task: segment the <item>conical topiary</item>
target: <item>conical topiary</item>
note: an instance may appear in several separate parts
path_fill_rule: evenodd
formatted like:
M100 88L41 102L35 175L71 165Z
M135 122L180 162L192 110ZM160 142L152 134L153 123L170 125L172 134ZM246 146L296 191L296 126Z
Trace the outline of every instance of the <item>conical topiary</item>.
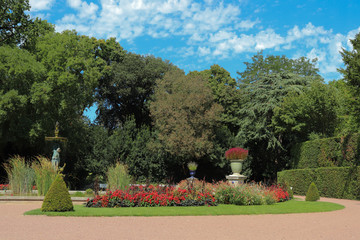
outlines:
M41 211L46 212L59 212L72 211L74 210L72 200L65 183L63 179L63 175L60 173L58 173L54 181L51 185L44 199L41 209Z
M310 185L306 194L306 196L305 200L308 201L316 201L320 199L319 191L318 190L314 182L313 181Z

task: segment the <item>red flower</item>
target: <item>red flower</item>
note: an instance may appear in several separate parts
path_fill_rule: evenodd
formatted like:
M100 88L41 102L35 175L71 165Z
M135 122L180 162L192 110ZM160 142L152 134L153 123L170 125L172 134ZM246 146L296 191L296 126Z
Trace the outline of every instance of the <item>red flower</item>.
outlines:
M248 150L246 150L242 148L232 148L225 152L225 155L226 159L230 160L239 159L244 160L248 155Z

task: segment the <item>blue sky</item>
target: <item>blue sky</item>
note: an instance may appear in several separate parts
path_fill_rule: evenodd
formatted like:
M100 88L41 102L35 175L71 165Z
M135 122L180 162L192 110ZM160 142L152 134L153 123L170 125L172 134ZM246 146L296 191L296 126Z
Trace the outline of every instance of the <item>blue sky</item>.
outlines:
M200 1L182 0L30 0L31 9L30 13L32 17L40 17L56 25L56 31L60 32L66 29L75 29L81 34L102 38L116 37L124 49L140 54L149 54L166 59L186 71L209 69L212 64L218 64L230 72L233 78L237 77L236 71L243 71L245 67L243 63L249 61L258 51L263 50L264 54L285 55L289 58L297 58L301 56L318 59L318 65L321 75L328 81L341 78L336 69L342 66L342 61L339 51L343 48L350 50L351 46L349 39L354 38L356 33L360 33L360 0L325 0L321 1L311 0L296 1L292 0L230 0L224 1L206 0Z

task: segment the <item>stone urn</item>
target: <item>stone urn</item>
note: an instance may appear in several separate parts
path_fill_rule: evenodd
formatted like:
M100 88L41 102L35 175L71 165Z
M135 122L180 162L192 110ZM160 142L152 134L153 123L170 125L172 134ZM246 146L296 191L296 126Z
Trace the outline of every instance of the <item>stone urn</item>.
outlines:
M229 161L231 162L230 163L231 169L233 174L231 175L236 176L240 176L240 172L242 171L242 167L244 159L233 159Z

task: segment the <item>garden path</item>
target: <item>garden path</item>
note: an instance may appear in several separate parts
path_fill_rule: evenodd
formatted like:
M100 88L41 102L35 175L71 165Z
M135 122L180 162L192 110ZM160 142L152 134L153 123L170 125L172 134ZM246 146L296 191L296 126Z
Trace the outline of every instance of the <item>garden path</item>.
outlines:
M159 217L58 217L36 216L24 216L23 212L41 207L41 202L0 202L0 225L2 229L0 235L1 240L11 240L26 239L30 240L85 239L167 239L278 239L289 239L293 240L300 239L337 239L341 240L360 239L360 201L321 198L322 201L334 202L344 205L345 209L337 211L322 213L315 213L272 215L212 216Z

